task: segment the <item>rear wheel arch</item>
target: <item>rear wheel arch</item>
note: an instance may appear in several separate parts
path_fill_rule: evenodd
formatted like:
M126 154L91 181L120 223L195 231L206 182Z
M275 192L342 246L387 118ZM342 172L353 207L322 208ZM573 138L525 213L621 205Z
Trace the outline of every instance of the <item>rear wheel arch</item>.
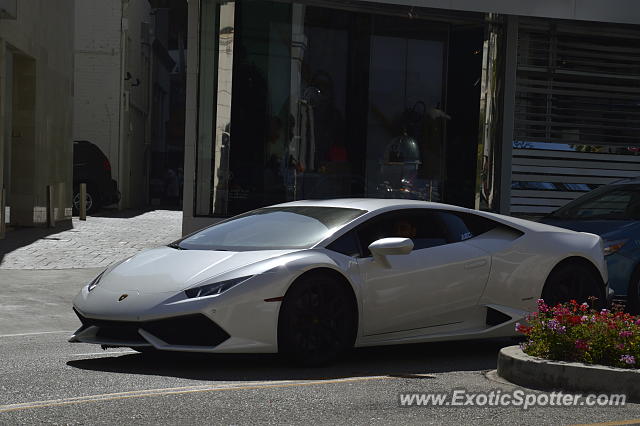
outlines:
M595 264L587 258L579 256L573 256L566 258L557 263L549 274L547 280L550 274L556 269L561 266L567 264L571 264L580 265L591 270L592 273L599 277L601 282L604 288L604 283L602 279L602 276L599 270Z
M597 277L598 285L600 293L600 299L603 304L606 304L606 285L603 279L600 271L595 264L585 257L577 256L571 256L560 261L554 266L547 276L542 292L543 295L550 284L551 285L555 273L561 270L572 266L581 268L590 272L595 277Z

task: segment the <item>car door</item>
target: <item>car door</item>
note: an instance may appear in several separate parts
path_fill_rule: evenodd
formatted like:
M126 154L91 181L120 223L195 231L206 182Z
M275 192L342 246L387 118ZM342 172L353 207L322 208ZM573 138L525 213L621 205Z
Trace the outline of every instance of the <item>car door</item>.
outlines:
M460 218L448 212L428 209L414 209L383 214L361 225L356 232L362 246L363 256L357 261L364 280L363 303L363 325L365 336L413 330L462 322L469 311L475 309L487 281L490 268L490 256L486 252L463 242L471 236ZM390 269L374 261L367 247L374 241L385 237L400 237L411 238L414 243L414 249L410 254L388 256Z

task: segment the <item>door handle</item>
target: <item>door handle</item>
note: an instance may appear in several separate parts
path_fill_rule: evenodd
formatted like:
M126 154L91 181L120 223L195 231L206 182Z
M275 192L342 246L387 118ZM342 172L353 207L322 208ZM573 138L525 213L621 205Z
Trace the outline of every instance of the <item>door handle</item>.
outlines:
M484 260L480 260L468 263L465 265L465 269L469 270L472 269L479 268L485 266L487 263L487 261L483 259Z

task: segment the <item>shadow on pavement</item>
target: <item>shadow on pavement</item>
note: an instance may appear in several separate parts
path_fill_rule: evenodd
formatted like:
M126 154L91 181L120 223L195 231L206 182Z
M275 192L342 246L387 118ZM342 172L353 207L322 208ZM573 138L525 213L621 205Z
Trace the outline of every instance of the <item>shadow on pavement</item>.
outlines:
M6 232L4 239L0 239L0 266L5 255L25 246L29 245L39 240L45 239L50 240L58 240L58 238L54 235L74 228L71 220L65 220L67 221L58 222L54 228L37 227L29 228L17 228Z
M182 210L175 207L156 206L139 209L135 209L119 210L116 208L104 208L90 215L92 217L117 218L121 218L126 219L136 217L152 211L161 210L181 211Z
M515 344L515 340L507 338L475 341L430 343L355 349L343 359L329 366L324 367L308 368L289 365L276 355L267 354L253 355L222 355L167 353L160 355L133 354L114 357L96 358L68 361L67 365L80 369L116 373L163 376L206 381L317 380L364 376L381 376L386 375L407 376L456 371L467 371L490 370L496 368L498 351L503 347Z

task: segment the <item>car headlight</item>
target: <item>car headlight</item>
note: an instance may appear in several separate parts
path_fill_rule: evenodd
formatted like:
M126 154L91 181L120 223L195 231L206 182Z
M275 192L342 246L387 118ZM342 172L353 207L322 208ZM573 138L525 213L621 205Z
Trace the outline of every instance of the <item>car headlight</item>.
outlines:
M247 280L253 276L245 276L229 280L222 281L192 288L185 290L185 293L188 298L192 298L209 296L222 294L222 293L239 284Z
M604 250L604 255L607 256L617 252L618 251L626 244L628 240L624 239L625 240L606 241L605 239L604 243L604 245L603 252Z
M107 273L111 271L116 267L132 258L128 257L110 265L89 283L88 288L87 288L90 293L99 283L102 277Z
M106 269L103 271L89 283L87 290L90 292L95 288L106 271Z

